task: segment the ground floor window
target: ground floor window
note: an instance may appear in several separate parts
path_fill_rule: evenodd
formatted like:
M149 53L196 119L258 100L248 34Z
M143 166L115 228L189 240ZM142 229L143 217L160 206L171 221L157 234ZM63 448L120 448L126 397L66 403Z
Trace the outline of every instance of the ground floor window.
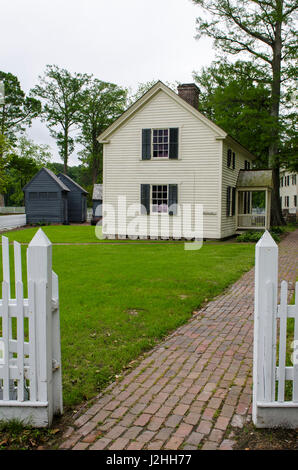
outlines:
M285 196L285 207L289 207L289 196Z
M168 213L168 185L152 185L151 197L152 211L154 213Z

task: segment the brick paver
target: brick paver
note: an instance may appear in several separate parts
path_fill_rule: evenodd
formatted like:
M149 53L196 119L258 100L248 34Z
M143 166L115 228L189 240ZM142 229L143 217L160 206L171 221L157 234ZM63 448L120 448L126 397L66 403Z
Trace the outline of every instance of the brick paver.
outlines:
M254 269L246 273L225 292L195 314L189 322L177 330L163 342L149 353L133 371L127 374L121 382L111 384L89 409L79 416L67 430L60 448L65 449L108 449L115 450L126 449L131 450L136 449L214 449L231 450L234 444L232 429L241 427L251 419L253 339ZM297 268L298 229L287 236L279 245L279 277L289 281L289 291L293 294Z

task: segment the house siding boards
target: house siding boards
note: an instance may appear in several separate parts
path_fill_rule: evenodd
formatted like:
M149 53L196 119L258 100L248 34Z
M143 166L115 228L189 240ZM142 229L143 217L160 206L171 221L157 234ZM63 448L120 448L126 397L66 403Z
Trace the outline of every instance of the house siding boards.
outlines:
M113 133L108 144L104 146L104 203L117 207L117 195L126 195L127 205L140 202L140 184L178 184L179 204L195 203L204 205L204 233L205 237L220 238L218 219L220 209L219 205L218 190L220 183L220 176L221 142L216 140L216 133L209 127L198 119L164 92L160 91L124 124ZM142 160L142 131L146 128L179 128L179 151L177 160ZM155 214L149 214L150 223L154 226L160 216Z
M227 237L235 234L237 226L237 213L233 216L227 216L227 186L236 187L239 171L245 167L245 161L249 161L252 168L252 160L246 155L239 150L235 145L224 142L222 144L222 177L221 200L221 238ZM235 154L235 169L233 169L233 162L231 162L231 168L228 168L227 164L228 162L228 149L231 149Z
M68 221L65 217L64 200L67 199L66 190L63 189L47 171L42 169L24 188L25 198L26 222L29 223L36 223L41 221L55 223L63 223ZM45 199L39 197L39 193L55 193L57 197L53 198L48 197ZM38 197L35 199L31 199L30 193L37 193Z
M67 196L68 204L68 216L69 222L76 222L81 223L85 221L87 217L87 212L86 191L78 185L69 177L63 174L59 174L58 177L69 189Z

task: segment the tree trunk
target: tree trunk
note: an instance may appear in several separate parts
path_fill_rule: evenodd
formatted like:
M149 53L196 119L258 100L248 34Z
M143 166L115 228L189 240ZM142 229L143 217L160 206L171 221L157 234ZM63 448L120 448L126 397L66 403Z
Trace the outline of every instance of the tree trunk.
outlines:
M277 20L275 27L275 39L273 45L272 74L272 84L271 88L272 94L271 115L274 119L275 125L272 130L272 139L269 148L269 168L272 168L273 180L273 187L271 199L271 213L270 222L271 226L280 225L285 225L282 215L279 188L280 183L278 153L278 129L281 93L281 53L282 49L281 26L280 20ZM280 14L279 18L281 18L282 10L282 0L278 0L278 9Z
M64 135L64 156L63 160L64 164L64 174L67 175L68 165L68 135L67 130L65 130Z

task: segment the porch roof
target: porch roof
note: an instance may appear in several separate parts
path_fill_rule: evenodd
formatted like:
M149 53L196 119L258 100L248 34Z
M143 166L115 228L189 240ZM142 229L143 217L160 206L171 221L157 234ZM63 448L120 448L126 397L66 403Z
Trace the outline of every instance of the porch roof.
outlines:
M256 190L262 188L266 188L270 189L273 187L272 176L272 169L266 169L264 170L240 170L239 173L237 182L236 187L238 189L246 188L250 188Z

